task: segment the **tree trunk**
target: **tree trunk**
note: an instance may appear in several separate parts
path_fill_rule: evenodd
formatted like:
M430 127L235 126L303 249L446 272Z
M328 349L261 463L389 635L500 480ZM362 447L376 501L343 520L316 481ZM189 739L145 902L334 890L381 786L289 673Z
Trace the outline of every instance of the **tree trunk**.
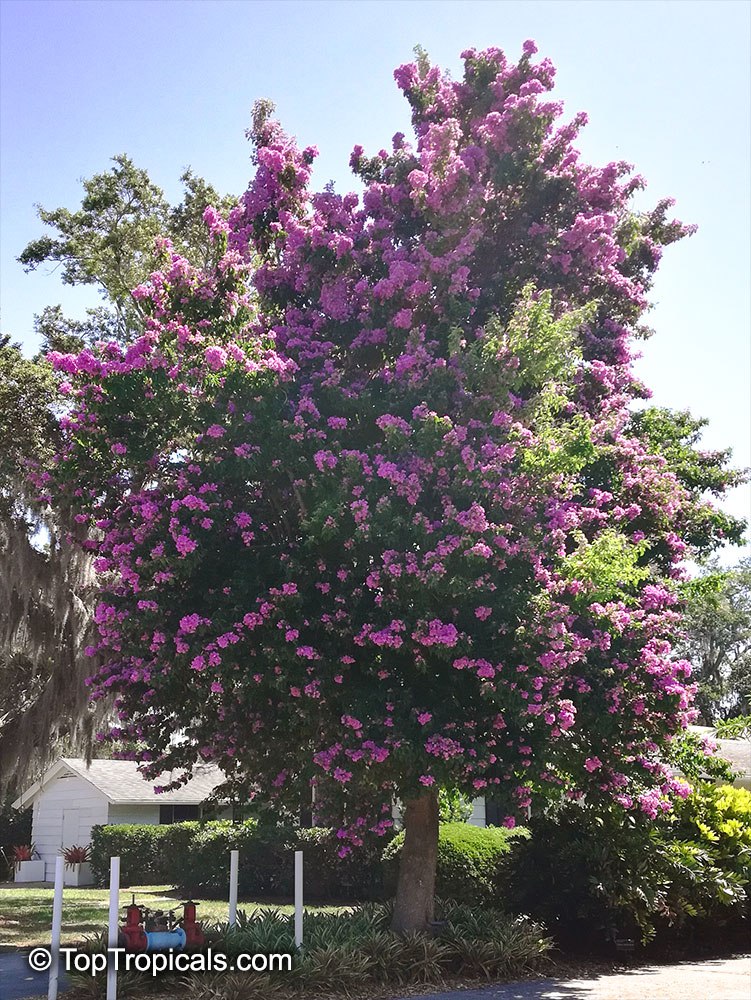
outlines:
M434 919L434 905L438 840L438 797L433 790L417 798L404 802L404 817L405 837L401 852L396 900L391 929L398 933L428 930L429 923Z

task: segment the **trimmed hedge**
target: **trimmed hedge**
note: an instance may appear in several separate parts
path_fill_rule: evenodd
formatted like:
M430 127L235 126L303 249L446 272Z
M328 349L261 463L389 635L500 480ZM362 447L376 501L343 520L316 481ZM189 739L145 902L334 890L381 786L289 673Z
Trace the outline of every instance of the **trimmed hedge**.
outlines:
M513 830L497 827L479 827L463 823L448 823L440 825L437 866L436 895L440 898L475 904L498 903L506 879L505 870L514 839L530 837L528 831L522 827ZM383 853L385 890L389 896L395 893L398 874L398 860L404 837L403 831L386 848Z
M287 897L293 893L293 854L295 850L304 850L306 896L313 899L334 899L351 900L379 898L383 895L380 859L381 847L362 850L344 860L337 855L341 845L333 831L326 829L295 829L261 826L254 819L238 824L227 821L189 822L161 826L153 825L96 826L92 834L92 870L99 886L107 884L110 856L121 856L121 885L170 883L190 893L224 895L228 889L230 850L240 850L239 889L240 894L267 897Z
M701 783L686 800L677 802L673 813L651 822L613 807L599 812L572 805L556 814L532 817L532 840L528 831L450 823L440 825L436 893L439 898L486 908L502 906L544 921L566 946L602 946L616 936L668 941L695 934L706 940L731 941L747 931L745 912L751 891L751 792ZM107 884L110 855L120 855L122 885L169 883L191 894L227 896L230 850L240 850L240 893L247 898L289 899L293 890L293 851L301 848L305 854L305 894L311 900L350 901L385 898L395 893L403 834L397 835L381 854L381 845L362 849L342 859L338 855L340 844L332 830L274 827L256 822L207 821L160 826L107 826L94 828L92 866L99 885Z
M122 825L94 826L92 830L92 872L98 886L107 886L109 877L109 858L118 855L121 860L120 872L121 886L157 884L166 882L165 863L166 853L163 843L170 826L128 824Z

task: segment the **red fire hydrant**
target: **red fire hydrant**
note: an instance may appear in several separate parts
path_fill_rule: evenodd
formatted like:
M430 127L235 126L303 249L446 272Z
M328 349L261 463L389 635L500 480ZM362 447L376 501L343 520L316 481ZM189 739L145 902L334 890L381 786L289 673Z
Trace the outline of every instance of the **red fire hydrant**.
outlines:
M205 937L202 929L202 925L196 921L196 908L198 904L191 900L183 902L184 908L182 926L186 936L186 947L191 948L199 948L203 946L205 942Z
M133 894L132 903L127 907L126 914L126 922L120 929L125 941L125 948L129 951L145 951L147 947L147 939L143 924L143 914L140 907L135 902L135 897Z

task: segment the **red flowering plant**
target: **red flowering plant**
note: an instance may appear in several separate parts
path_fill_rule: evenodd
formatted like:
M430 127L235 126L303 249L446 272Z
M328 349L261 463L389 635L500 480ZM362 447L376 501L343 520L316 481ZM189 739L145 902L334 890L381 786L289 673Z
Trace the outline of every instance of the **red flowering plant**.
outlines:
M704 481L682 474L683 439L668 453L635 422L630 406L648 395L632 372L633 345L662 248L690 231L668 217L669 201L639 215L629 205L642 183L622 162L596 169L581 162L573 144L585 116L560 125L561 106L547 99L555 71L530 42L515 65L497 49L464 53L465 78L455 83L421 57L395 74L413 110L414 146L401 135L371 159L357 146L350 162L364 186L363 195L309 192L313 147L300 151L261 103L253 120L256 177L228 219L205 213L222 258L212 270L197 271L162 241L163 267L133 292L149 315L136 342L52 357L69 404L55 473L37 477L41 489L73 505L101 577L93 698L113 697L120 723L108 737L129 746L149 777L212 759L226 771L229 789L299 802L302 790L314 785L319 816L339 801L342 853L392 825L392 800L400 799L406 830L394 923L396 930L423 928L432 917L440 787L503 802L508 827L551 798L601 798L653 815L669 808L676 785L663 760L666 745L691 720L689 664L672 656L670 640L679 619L675 586L689 545L707 549L742 529L704 500ZM716 494L735 480L726 469L711 481Z
M61 853L64 859L66 868L71 868L79 864L87 863L91 861L91 845L70 845L72 846L62 848Z
M36 852L35 847L32 843L31 845L16 845L12 847L13 861L14 865L17 867L23 862L29 861L33 860Z

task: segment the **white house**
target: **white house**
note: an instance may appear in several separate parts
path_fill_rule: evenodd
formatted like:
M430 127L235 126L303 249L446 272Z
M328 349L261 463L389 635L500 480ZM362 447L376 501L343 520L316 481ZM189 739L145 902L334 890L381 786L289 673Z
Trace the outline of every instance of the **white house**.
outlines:
M157 782L146 781L138 771L136 763L131 761L95 759L88 767L84 759L62 758L47 769L41 778L27 789L12 805L17 811L32 807L32 841L40 858L45 862L45 880L51 880L54 875L55 860L62 847L90 844L93 826L100 824L159 824L199 818L205 801L225 777L220 769L212 765L204 765L196 769L191 780L176 790L156 793L153 786L169 784L170 774L161 775Z
M83 759L61 758L53 765L13 803L13 809L22 810L32 806L32 841L40 858L45 862L45 880L52 880L56 860L62 847L88 844L91 840L92 827L99 824L162 824L200 818L206 801L217 786L224 781L224 773L215 765L201 765L188 783L173 791L156 793L153 785L167 785L171 779L169 774L163 775L155 782L147 781L138 773L136 762L98 759L87 766ZM751 789L751 741L717 739L718 755L728 759L736 773L735 785ZM502 812L493 801L480 797L473 801L469 823L477 826L496 825L502 821ZM218 814L223 818L231 816L231 810L225 809ZM711 735L711 731L693 727L700 733Z

